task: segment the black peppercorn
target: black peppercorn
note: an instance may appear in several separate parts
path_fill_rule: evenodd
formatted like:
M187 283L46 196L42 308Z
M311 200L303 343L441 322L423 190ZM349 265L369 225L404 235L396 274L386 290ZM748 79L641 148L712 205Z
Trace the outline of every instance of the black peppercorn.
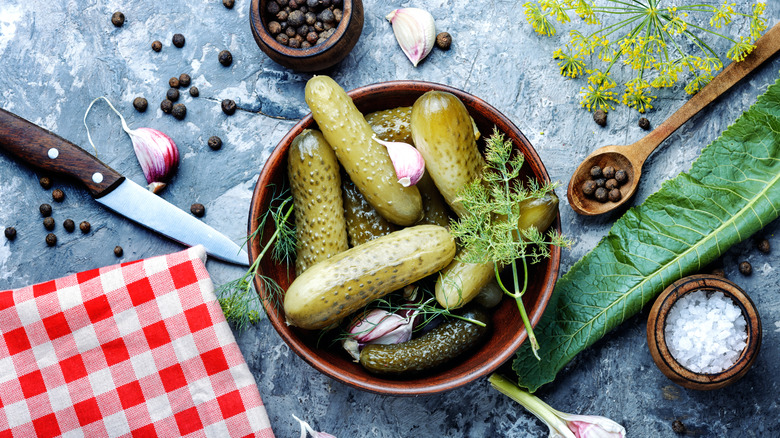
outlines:
M765 253L769 253L770 251L770 244L768 240L764 238L760 240L759 240L757 244L757 248L760 252Z
M189 92L192 97L198 97L199 95L199 89L196 87L194 86L189 89Z
M273 1L269 1L267 6L266 9L268 13L272 15L276 15L280 10L280 8L279 4Z
M273 35L277 35L282 29L281 30L281 25L276 21L272 21L268 23L268 31Z
M173 105L171 114L177 119L179 120L183 120L186 116L186 106L181 103L177 103Z
M289 12L285 10L281 10L275 15L276 19L283 23L287 24L287 20L289 15Z
M210 148L215 151L221 149L222 145L222 141L220 137L216 136L211 136L208 140L207 145L208 143L209 149Z
M289 26L285 31L285 33L288 37L289 38L293 38L297 33L295 27Z
M614 177L618 183L619 184L621 185L627 182L628 176L625 170L620 169L616 171Z
M594 112L593 117L594 121L599 125L603 127L604 126L606 125L607 121L607 115L605 111L599 109Z
M123 255L123 248L120 246L116 246L113 251L115 256L118 257L122 257Z
M613 178L611 179L607 179L604 186L607 190L611 190L617 188L618 186L617 180Z
M276 36L276 41L283 45L287 45L289 38L285 33L281 33Z
M173 102L168 99L166 99L161 102L160 107L163 112L167 114L171 113L173 105Z
M324 24L320 21L316 21L314 25L314 28L316 32L322 32L326 29L324 29Z
M39 208L40 212L43 217L47 217L51 216L52 212L52 208L50 204L41 204Z
M235 1L233 0L222 0L223 5L228 9L232 9L234 7L235 3Z
M319 38L317 33L315 32L309 32L306 37L306 41L311 44L316 44L316 43L318 39Z
M9 240L15 240L17 233L16 229L13 227L6 227L4 231L5 237Z
M55 189L52 193L53 200L57 202L63 202L65 198L65 193L60 189Z
M748 261L744 261L739 264L739 270L742 274L747 276L752 274L752 266Z
M686 433L686 428L684 424L680 421L678 420L674 420L672 424L673 433L674 432L678 434L682 434Z
M608 197L608 193L606 189L602 187L600 187L595 190L594 195L595 199L598 201L603 203L607 201Z
M75 224L73 220L71 219L66 219L63 223L63 227L68 233L73 232L75 228Z
M300 36L297 36L294 38L289 39L288 44L289 47L292 48L296 48L294 49L300 48L301 41L300 38L299 40Z
M325 9L318 14L317 17L318 20L321 21L326 24L331 24L335 23L335 17L333 13L330 9ZM291 16L292 18L292 13Z
M160 41L156 40L152 42L151 46L152 50L156 52L160 52L162 49L162 44Z
M119 11L115 12L114 12L111 18L112 24L116 27L122 27L125 21L125 17L123 13Z
M50 247L54 247L57 243L57 236L53 233L48 233L45 238L46 244Z
M171 88L178 88L180 87L180 83L178 78L176 77L171 77L168 83Z
M224 66L229 66L232 64L232 60L233 60L231 52L227 50L222 50L221 52L220 50L218 57L219 63L223 65Z
M185 44L185 37L181 34L178 33L173 35L172 40L173 45L178 48L182 48Z
M223 112L227 115L233 115L236 111L237 106L236 105L235 101L234 101L230 99L224 99L221 103L221 107Z
M335 20L337 23L341 21L343 17L343 14L342 10L334 8L333 11L334 16Z
M301 44L300 48L303 49L307 49L313 46L312 45L312 44L307 41L303 41Z
M648 130L650 128L650 124L648 119L643 117L641 118L640 118L638 122L638 126L644 130Z
M607 166L602 169L602 173L603 177L607 179L611 179L614 178L615 172L615 168L611 166Z
M310 8L314 8L319 5L319 0L306 0L306 5Z
M190 209L192 214L197 217L203 217L205 214L205 208L202 204L198 203L193 203L195 204L192 204Z
M276 0L276 2L280 7L284 7L288 5L288 0Z
M142 97L136 97L133 101L133 105L135 109L139 112L144 112L146 111L148 107L148 100Z
M85 234L90 232L91 228L91 226L89 222L87 221L82 221L79 225L81 232Z
M622 194L618 188L613 188L609 190L608 195L608 199L613 202L617 202L621 200L622 196Z
M594 181L598 189L599 188L605 187L606 183L606 179L602 178L598 178L594 180Z
M166 98L172 102L176 102L179 98L180 94L179 95L179 90L175 88L171 88L167 91L166 96Z
M290 27L296 28L300 26L305 23L305 17L304 13L299 10L294 10L289 13L288 19L288 23ZM332 11L331 14L332 18ZM324 21L326 20L321 20Z
M179 79L179 85L182 87L189 87L191 83L191 78L188 74L184 73L183 73L179 76L178 81Z
M55 222L53 218L51 217L46 217L43 221L44 228L49 231L53 230L55 227Z
M436 37L435 43L438 48L445 51L450 49L452 41L451 35L447 32L440 32Z
M582 187L582 191L584 195L589 196L593 195L595 191L597 188L595 181L591 180L588 180L583 183Z
M40 184L42 188L47 189L51 188L52 184L52 182L50 178L48 177L41 177L39 181Z
M593 166L590 170L590 176L595 179L600 178L604 175L603 174L601 167L597 166Z

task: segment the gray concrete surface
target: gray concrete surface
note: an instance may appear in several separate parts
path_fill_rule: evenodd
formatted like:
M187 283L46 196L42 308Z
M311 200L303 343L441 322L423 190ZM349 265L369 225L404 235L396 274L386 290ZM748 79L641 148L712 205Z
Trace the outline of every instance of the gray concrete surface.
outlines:
M307 111L301 90L310 75L290 71L269 60L254 43L248 25L249 0L237 0L234 10L225 9L219 0L124 1L63 0L1 0L0 5L0 106L88 148L82 117L90 101L100 95L111 99L133 127L153 127L167 133L178 143L182 156L180 171L161 196L185 210L196 201L207 206L204 220L240 242L245 236L250 197L260 168L284 133ZM364 0L366 15L363 36L345 61L326 72L348 89L384 80L421 79L448 84L479 96L502 111L521 128L542 157L553 180L566 184L579 161L598 145L631 143L646 133L637 127L638 113L622 108L610 113L607 127L599 128L579 106L577 94L584 83L561 77L550 55L560 40L540 38L523 20L522 1L394 1ZM774 248L769 256L758 252L749 240L731 249L721 260L728 276L750 293L764 321L763 349L752 371L738 384L709 394L674 386L654 365L645 343L646 309L579 356L540 395L552 405L566 412L605 415L623 424L631 437L673 437L672 420L679 419L687 425L689 437L780 437L780 367L780 272L780 226L776 220L763 231ZM431 397L393 398L353 390L318 373L290 351L266 320L236 336L258 383L277 437L299 436L293 414L338 437L543 437L548 433L541 423L481 379L461 389ZM52 197L37 184L40 173L0 152L0 228L15 225L20 235L13 244L0 237L0 289L14 288L92 268L176 251L182 247L100 208L76 183L58 177L54 183L68 194L64 204L53 204L60 242L56 248L46 248L38 207ZM778 78L780 59L774 59L674 134L645 164L646 175L633 203L638 203L659 188L662 182L689 168L693 158ZM415 69L402 54L384 17L394 7L424 6L437 18L437 27L454 35L452 51L435 51ZM120 129L118 118L101 103L88 118L100 158L138 183L145 181L127 136ZM563 256L561 274L598 242L617 217L581 218L570 209L561 188L563 230L575 243ZM187 72L201 91L198 98L183 97L189 115L180 122L158 110L170 77ZM681 87L663 91L648 117L657 126L687 99ZM243 269L210 259L207 266L217 285L241 276ZM66 218L91 221L93 230L88 236L63 231L60 223ZM234 99L241 108L233 117L223 115L219 102L224 98ZM766 15L771 26L780 18L780 3L769 1ZM217 62L217 53L225 48L233 53L234 63L226 69ZM131 103L135 96L146 96L151 109L137 114ZM216 153L205 145L209 135L221 135L225 147ZM128 18L123 28L114 28L109 17L118 9ZM748 259L756 270L751 277L742 276L735 265ZM170 43L174 32L186 35L186 45L179 50ZM159 54L149 48L155 38L164 43ZM125 249L121 260L111 252L117 244Z

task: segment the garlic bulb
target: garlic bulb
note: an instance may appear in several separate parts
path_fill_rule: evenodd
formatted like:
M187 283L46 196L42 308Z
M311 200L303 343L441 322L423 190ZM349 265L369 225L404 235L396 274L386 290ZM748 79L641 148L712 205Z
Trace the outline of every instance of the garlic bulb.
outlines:
M433 16L428 12L422 9L416 8L402 8L391 11L385 18L391 23L396 38L401 48L412 63L416 67L420 61L426 57L431 51L434 45L436 36L435 24Z
M150 128L140 128L133 130L129 128L122 115L118 112L107 98L101 96L91 102L84 116L84 124L87 129L88 140L95 150L97 157L97 150L92 141L86 121L87 116L95 102L101 99L105 100L108 105L120 118L123 130L130 136L137 158L141 166L148 184L148 189L156 194L165 187L167 182L175 172L179 163L179 152L177 146L170 137L158 130Z
M400 184L405 187L417 184L424 174L425 168L425 163L424 159L418 150L411 145L401 142L391 142L380 140L375 135L371 138L387 148L388 153L395 169L396 175Z

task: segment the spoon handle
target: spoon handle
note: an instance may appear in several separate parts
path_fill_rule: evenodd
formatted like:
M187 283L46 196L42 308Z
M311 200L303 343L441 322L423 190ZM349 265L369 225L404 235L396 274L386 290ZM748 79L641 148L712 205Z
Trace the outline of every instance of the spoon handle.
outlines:
M756 41L754 50L742 62L733 62L727 66L717 75L701 90L690 99L664 122L643 138L634 144L634 154L643 161L667 138L691 118L742 79L748 74L780 50L780 22L778 22L761 37Z

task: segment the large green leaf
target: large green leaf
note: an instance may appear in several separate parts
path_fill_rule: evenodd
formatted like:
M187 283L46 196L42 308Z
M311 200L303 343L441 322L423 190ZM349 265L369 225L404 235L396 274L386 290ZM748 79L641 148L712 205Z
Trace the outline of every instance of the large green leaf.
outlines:
M513 366L519 377L519 384L533 391L553 380L558 372L579 352L591 345L615 327L636 313L667 286L682 277L696 272L721 255L731 246L747 238L776 218L780 209L780 79L763 96L715 141L705 148L690 170L666 182L641 205L631 209L615 223L607 236L560 278L548 307L535 331L541 346L541 361L533 357L527 342L519 350Z

